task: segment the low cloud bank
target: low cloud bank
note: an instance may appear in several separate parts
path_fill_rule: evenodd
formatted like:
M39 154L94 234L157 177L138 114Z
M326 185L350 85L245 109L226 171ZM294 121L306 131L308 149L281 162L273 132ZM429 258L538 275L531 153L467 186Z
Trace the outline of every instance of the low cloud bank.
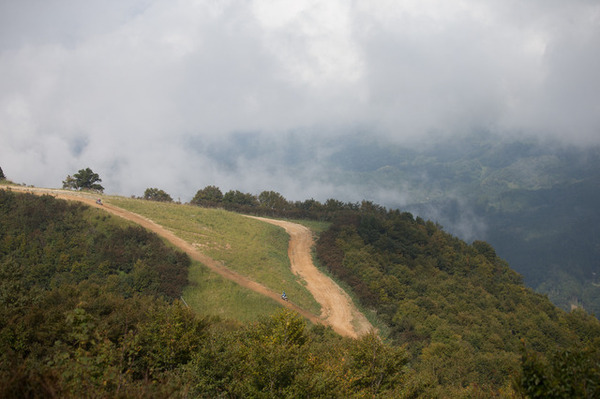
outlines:
M600 143L600 52L600 5L584 0L532 1L517 5L498 0L451 3L440 0L396 3L298 1L284 7L264 0L230 2L139 0L76 3L61 0L51 3L2 2L0 10L0 165L13 180L41 186L59 186L66 175L88 166L101 175L108 192L140 196L145 188L159 186L183 201L189 200L197 189L209 184L256 193L264 189L276 190L293 200L334 197L353 202L365 198L384 203L409 204L413 198L400 181L395 187L383 182L359 182L346 171L331 170L353 163L340 157L338 165L328 158L337 147L361 133L370 142L407 143L418 147L473 131L489 131L502 136L540 136L583 146Z

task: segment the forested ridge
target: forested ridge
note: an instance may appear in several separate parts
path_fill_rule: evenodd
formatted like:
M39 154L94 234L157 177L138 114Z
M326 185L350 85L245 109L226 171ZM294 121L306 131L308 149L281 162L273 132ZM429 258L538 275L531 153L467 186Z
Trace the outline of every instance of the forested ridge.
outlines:
M540 360L533 354L545 354L551 357L566 353L585 353L591 367L581 374L581 383L591 390L585 393L570 391L565 397L597 397L600 393L598 385L600 353L600 324L594 317L579 310L567 313L556 307L545 297L524 286L521 277L499 258L491 245L477 240L471 245L445 232L433 223L396 210L390 211L370 203L364 203L359 210L339 212L330 229L322 234L317 244L317 254L322 263L335 275L349 285L365 306L374 310L389 329L389 337L396 345L404 345L410 354L413 367L421 377L450 391L456 392L473 384L495 391L507 386L519 373L522 357ZM526 377L522 385L542 383L530 375ZM537 387L543 394L539 397L554 397L544 388ZM554 376L568 375L566 369ZM554 380L557 386L564 383Z
M319 207L316 217L332 220L332 225L318 240L317 254L322 264L351 287L364 306L374 310L386 327L381 332L383 340L373 333L356 340L342 338L321 326L310 326L297 315L285 310L251 324L194 314L177 300L187 282L188 257L167 247L157 236L76 203L0 190L0 397L459 397L524 396L535 397L599 397L600 322L582 311L567 313L556 308L545 298L524 287L519 276L484 242L466 243L442 231L440 227L404 212L387 210L372 203L345 205L333 200Z

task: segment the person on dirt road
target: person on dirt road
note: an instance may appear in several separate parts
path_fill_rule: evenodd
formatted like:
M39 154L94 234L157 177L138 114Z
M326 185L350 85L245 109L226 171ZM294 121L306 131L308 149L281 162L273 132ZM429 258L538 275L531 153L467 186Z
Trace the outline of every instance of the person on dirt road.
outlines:
M288 298L284 290L281 296L281 298L286 301L288 301Z

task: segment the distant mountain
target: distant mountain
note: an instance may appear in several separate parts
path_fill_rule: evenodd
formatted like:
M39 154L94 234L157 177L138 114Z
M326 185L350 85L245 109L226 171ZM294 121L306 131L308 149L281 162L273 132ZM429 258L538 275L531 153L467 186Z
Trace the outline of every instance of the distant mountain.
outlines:
M341 145L329 158L329 170L341 170L332 180L343 180L371 190L396 190L404 194L397 200L386 198L381 203L392 208L399 208L439 223L448 231L466 240L486 240L495 247L499 255L508 261L511 267L523 275L527 284L540 292L548 294L553 302L566 310L578 305L600 316L600 199L600 148L575 148L533 139L509 140L488 134L479 134L461 138L443 139L421 147L408 147L358 138Z

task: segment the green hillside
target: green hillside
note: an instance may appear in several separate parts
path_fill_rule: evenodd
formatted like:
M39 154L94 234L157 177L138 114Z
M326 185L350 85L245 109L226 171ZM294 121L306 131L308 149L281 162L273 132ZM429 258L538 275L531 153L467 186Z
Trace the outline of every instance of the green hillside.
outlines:
M477 241L470 245L441 230L433 223L406 213L364 205L360 210L347 212L336 219L331 229L321 235L317 248L319 259L337 276L349 284L365 305L375 310L388 327L392 341L407 348L413 360L412 365L422 378L456 392L473 384L495 390L507 386L518 371L523 347L546 354L567 349L593 347L600 344L600 322L581 311L567 313L555 307L547 298L524 287L521 277L507 266L487 242ZM593 333L581 334L582 328Z
M193 244L214 259L222 262L225 266L261 283L276 292L285 291L293 299L295 304L316 314L320 314L320 306L291 271L287 252L289 237L283 229L231 212L220 209L208 209L195 206L130 199L119 197L113 197L107 200L113 204L146 217L173 231L176 235ZM257 315L266 313L259 310L251 311L255 306L264 307L274 311L273 303L259 304L255 302L239 301L245 308L237 309L237 301L232 301L228 309L217 309L216 314L230 314L234 312L247 315L247 319L255 319ZM223 301L230 301L232 297L224 293L223 297L213 301L203 301L197 305L205 308L207 302L216 307L224 305ZM196 307L198 291L190 288L186 293L186 298L192 307ZM201 278L209 278L202 269L194 268L193 273Z
M208 302L193 312L178 301L191 270L189 258L165 245L157 236L98 210L45 195L40 197L0 190L0 386L0 397L288 397L399 396L404 389L406 356L403 349L384 344L374 333L357 340L344 339L321 326L310 327L297 315L289 311L259 307L259 312L271 311L270 316L252 317L258 321L243 323L210 315L214 309ZM202 290L223 290L222 284L209 277L197 282Z
M366 307L374 310L389 333L383 341L373 333L356 340L342 338L321 326L309 326L297 314L260 305L261 317L227 312L238 300L259 304L260 298L249 298L225 282L214 280L201 265L193 265L187 256L170 248L156 236L99 210L45 196L40 197L0 190L0 397L384 397L585 397L599 396L600 322L581 311L566 313L522 285L520 278L485 242L466 243L440 230L434 223L364 201L361 205L329 202L327 206L311 203L319 218L331 219L332 225L321 234L316 251L321 263L350 286ZM153 208L152 217L184 236L188 219L196 226L212 226L200 237L192 234L186 239L211 247L212 255L248 250L248 246L225 245L248 219L231 213L173 204L152 204L144 201L109 198L105 200L140 211ZM267 231L256 235L256 244L264 240L274 269L278 269L281 235ZM178 300L183 292L186 298L201 290L193 311ZM228 266L240 268L242 255L233 253L224 258ZM224 294L232 297L230 305L215 308L210 302ZM261 272L244 269L258 279Z

